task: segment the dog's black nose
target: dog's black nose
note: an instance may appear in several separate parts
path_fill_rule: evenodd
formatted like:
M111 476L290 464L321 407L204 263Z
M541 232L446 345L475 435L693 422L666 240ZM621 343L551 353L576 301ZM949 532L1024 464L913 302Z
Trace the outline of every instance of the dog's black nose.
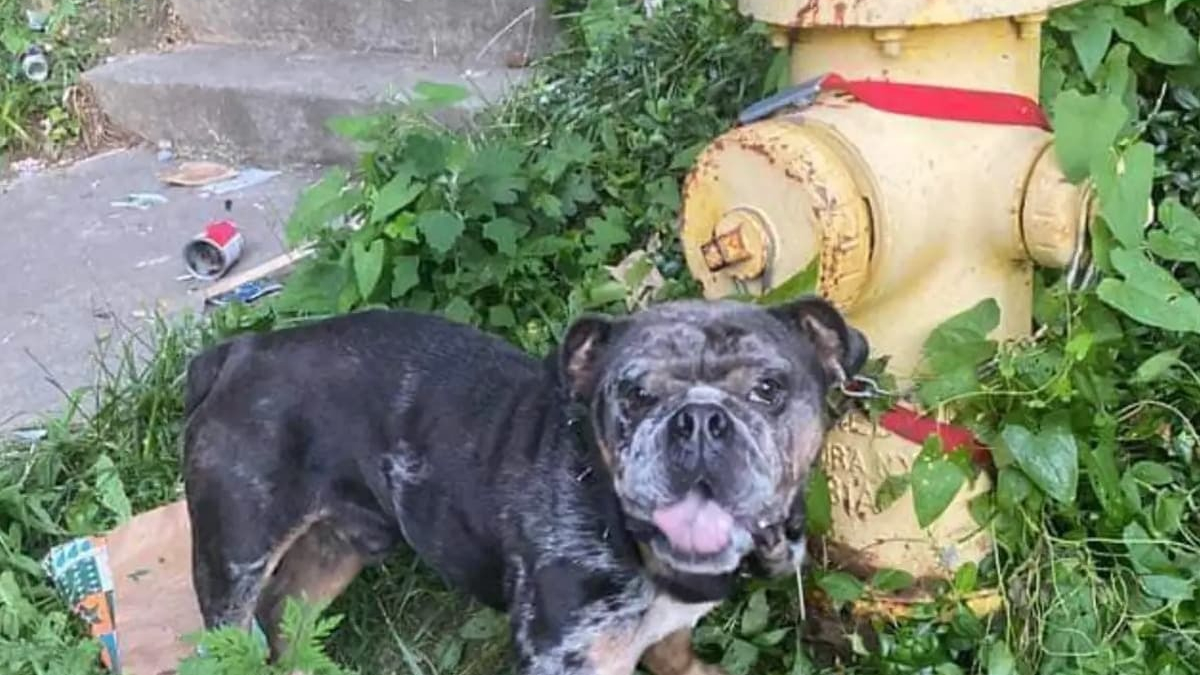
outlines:
M702 436L704 440L713 441L721 440L728 434L731 424L729 417L725 410L719 406L711 404L688 404L679 409L670 420L670 430L676 440L696 442Z

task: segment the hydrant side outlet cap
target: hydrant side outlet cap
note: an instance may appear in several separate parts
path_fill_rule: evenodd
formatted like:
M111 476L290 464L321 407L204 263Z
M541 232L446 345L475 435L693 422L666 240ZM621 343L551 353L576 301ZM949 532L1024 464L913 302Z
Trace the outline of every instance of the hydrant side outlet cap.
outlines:
M874 233L869 202L872 197L865 170L845 144L838 143L836 132L819 123L802 122L797 118L779 118L734 129L718 138L703 151L685 183L681 237L689 268L709 298L742 293L759 293L783 283L818 260L820 293L845 311L853 305L867 285Z

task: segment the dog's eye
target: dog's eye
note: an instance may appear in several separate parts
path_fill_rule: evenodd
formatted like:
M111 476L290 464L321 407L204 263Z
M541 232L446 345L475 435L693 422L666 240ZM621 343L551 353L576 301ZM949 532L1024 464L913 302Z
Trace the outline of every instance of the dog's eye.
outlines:
M636 382L628 381L621 383L619 390L620 396L625 400L634 406L640 408L648 407L656 402L657 398Z
M785 392L785 388L781 382L774 378L764 378L756 383L749 393L750 400L759 404L770 407L775 407L781 402Z

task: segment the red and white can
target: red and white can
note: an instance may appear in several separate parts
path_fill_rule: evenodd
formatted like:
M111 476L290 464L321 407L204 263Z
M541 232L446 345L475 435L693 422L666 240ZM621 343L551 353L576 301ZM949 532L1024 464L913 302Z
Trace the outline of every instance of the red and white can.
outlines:
M186 267L195 277L205 280L213 280L221 277L235 264L242 254L244 243L243 235L232 221L218 221L209 224L202 233L191 240L184 248L183 255Z

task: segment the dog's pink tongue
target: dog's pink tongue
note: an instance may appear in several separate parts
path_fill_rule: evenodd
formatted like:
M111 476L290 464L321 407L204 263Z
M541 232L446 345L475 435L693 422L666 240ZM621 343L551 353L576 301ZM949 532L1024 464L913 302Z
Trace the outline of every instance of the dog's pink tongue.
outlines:
M671 506L658 509L653 513L653 522L669 540L675 549L684 552L707 554L717 553L726 547L730 541L733 524L733 519L726 511L713 501L706 499L695 493L689 493L683 500Z

